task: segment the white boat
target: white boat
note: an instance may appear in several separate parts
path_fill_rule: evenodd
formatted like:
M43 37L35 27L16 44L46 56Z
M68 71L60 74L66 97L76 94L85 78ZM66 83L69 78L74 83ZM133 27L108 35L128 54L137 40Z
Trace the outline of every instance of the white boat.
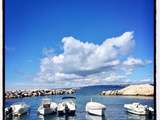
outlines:
M86 104L86 112L89 112L87 113L100 116L104 116L104 112L106 108L106 106L102 104L97 102L93 102L91 98L91 101Z
M57 104L56 103L51 101L51 99L47 98L43 99L42 98L42 103L41 104L38 108L38 113L42 115L46 115L54 113L56 113L57 108Z
M125 108L127 112L139 115L148 115L153 114L154 111L153 108L149 107L146 106L148 105L143 105L139 103L133 103L131 104L124 104L124 108Z
M59 103L57 109L58 115L65 115L63 114L71 115L75 115L76 107L75 103L74 103L73 99L75 99L75 97L64 97L62 98L63 102Z
M74 100L77 98L74 97L63 97L62 99L65 101L63 102L65 105L65 113L69 115L75 115L76 107Z
M19 116L23 114L27 113L30 107L30 106L24 103L16 103L10 106L12 109L12 115Z
M66 114L65 113L65 103L62 102L58 104L57 107L57 112L59 116Z

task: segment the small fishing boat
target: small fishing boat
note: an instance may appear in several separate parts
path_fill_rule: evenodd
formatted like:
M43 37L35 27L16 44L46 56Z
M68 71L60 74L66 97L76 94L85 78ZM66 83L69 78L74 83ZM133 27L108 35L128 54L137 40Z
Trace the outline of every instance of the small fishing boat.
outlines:
M130 104L124 104L124 108L125 108L127 112L139 115L150 115L154 113L154 111L152 107L148 107L147 105L143 105L139 103L134 103Z
M89 112L87 113L100 116L104 116L104 112L106 108L106 106L102 104L97 102L93 102L91 98L91 101L86 104L86 112Z
M62 102L58 104L57 107L57 113L60 117L61 116L65 114L65 103Z
M10 106L12 110L12 115L17 116L19 116L23 114L27 113L30 107L30 106L24 103L16 103Z
M51 101L52 100L48 98L44 98L43 100L42 98L42 103L41 104L38 108L38 113L42 115L46 115L54 113L56 113L57 108L57 104L56 103Z
M77 98L74 97L64 97L61 99L65 101L63 102L65 105L65 113L69 115L75 115L76 107L74 100Z
M64 97L62 98L63 102L59 103L57 109L58 115L65 115L63 114L70 115L75 115L76 107L75 103L73 99L77 99L74 97Z

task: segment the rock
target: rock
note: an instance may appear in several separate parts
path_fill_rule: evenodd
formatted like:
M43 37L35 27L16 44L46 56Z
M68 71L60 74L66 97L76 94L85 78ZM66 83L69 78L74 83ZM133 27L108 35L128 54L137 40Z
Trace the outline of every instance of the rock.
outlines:
M75 89L69 88L67 89L56 89L52 90L46 89L42 90L38 89L26 91L27 90L21 91L23 90L9 91L5 92L5 99L16 98L30 97L34 96L38 96L53 95L60 95L67 94L71 94L75 93Z
M118 90L113 90L103 91L99 94L102 95L106 96L109 95L121 95L136 96L153 96L154 94L154 86L153 86L149 84L141 84L139 85L130 85L122 89Z

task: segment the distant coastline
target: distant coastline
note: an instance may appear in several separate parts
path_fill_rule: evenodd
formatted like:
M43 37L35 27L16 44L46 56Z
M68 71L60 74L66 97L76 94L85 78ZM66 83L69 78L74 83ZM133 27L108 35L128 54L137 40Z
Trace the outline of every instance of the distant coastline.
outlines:
M100 94L100 95L105 96L115 96L119 95L126 96L154 96L154 86L150 84L141 84L137 85L131 85L127 86L124 88L117 90L112 90L102 91Z
M97 94L104 96L114 96L118 95L131 96L153 96L154 94L154 85L152 84L122 84L118 85L98 85L86 86L74 88L64 88L48 89L38 89L22 90L11 90L5 91L5 99L20 98L36 96L40 96L55 95L63 95L72 94L76 93L76 91L83 88L87 88L90 87L94 90L96 87L117 86L119 87L119 85L121 89L111 89L102 91L99 93ZM149 94L144 94L140 92L142 91L137 91L135 92L133 88L139 88L140 85L140 90L144 90L141 92L147 93ZM147 92L150 91L149 93ZM144 91L145 89L145 92Z

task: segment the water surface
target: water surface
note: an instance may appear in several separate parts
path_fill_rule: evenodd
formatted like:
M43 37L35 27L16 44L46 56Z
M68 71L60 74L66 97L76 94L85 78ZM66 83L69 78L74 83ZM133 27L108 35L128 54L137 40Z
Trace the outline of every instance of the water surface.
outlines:
M115 89L119 89L123 87L124 86L94 86L90 87L87 87L81 88L74 94L70 96L76 96L76 104L77 108L76 115L74 116L66 116L58 117L55 115L50 115L43 117L44 116L39 116L37 113L38 106L40 105L41 101L45 96L32 97L20 98L16 99L12 99L6 100L5 105L6 107L14 103L19 102L24 102L29 105L31 106L29 113L20 117L21 118L13 118L13 120L154 120L154 117L150 118L143 116L136 115L130 114L125 111L123 107L124 104L135 102L139 102L139 103L148 105L152 107L154 106L154 101L153 97L125 96L101 96L97 94L101 92L101 91L106 90ZM87 114L85 111L85 106L88 101L90 101L91 97L93 100L94 101L99 102L107 106L104 117L100 117ZM50 95L52 96L47 96L57 103L61 101L61 98L65 95Z

